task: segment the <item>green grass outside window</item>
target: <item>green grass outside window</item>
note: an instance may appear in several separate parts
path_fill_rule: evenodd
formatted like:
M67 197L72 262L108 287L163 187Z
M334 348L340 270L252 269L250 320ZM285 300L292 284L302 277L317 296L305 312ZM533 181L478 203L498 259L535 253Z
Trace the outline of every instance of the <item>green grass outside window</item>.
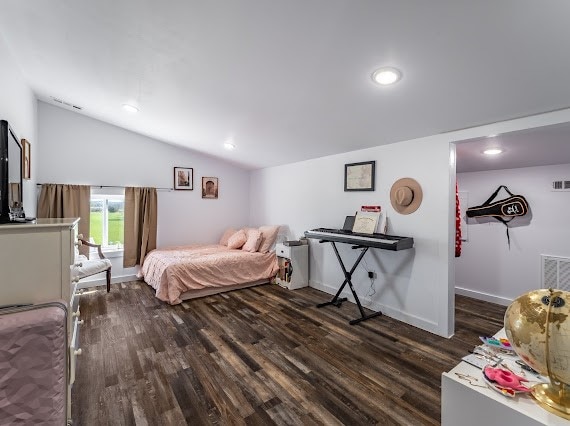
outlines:
M118 243L123 244L124 242L124 215L122 211L117 212L109 212L108 215L109 218L108 241L110 245L114 245ZM103 217L102 212L91 211L90 216L90 234L96 244L102 244L103 225L102 222Z

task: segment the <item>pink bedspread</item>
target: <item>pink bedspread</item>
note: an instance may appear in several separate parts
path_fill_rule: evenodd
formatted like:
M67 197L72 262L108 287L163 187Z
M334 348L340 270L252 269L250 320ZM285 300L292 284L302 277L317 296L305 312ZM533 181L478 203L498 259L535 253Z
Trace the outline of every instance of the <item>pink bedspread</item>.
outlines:
M192 245L153 250L145 258L139 275L156 290L156 297L171 304L181 303L180 295L188 290L227 286L252 282L272 278L278 270L277 259L275 253L252 253L240 250L231 249L221 245Z

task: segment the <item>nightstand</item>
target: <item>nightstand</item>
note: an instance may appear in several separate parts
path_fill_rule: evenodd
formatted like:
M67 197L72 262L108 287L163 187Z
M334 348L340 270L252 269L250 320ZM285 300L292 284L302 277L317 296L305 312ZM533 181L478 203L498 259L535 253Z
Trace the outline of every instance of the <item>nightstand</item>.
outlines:
M275 283L285 288L292 290L308 286L309 279L308 272L308 245L288 246L281 244L276 244L276 251L279 267L278 275L275 279Z

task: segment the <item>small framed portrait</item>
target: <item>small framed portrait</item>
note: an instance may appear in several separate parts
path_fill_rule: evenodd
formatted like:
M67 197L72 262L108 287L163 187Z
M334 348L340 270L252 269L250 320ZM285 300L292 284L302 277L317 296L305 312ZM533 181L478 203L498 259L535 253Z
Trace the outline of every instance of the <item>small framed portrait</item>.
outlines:
M193 190L193 168L174 167L174 190Z
M375 191L375 161L368 161L366 162L361 162L357 163L345 164L344 179L344 191Z
M26 139L22 139L22 177L27 180L31 179L31 150L30 143Z
M218 199L218 193L219 189L218 184L218 177L202 177L202 198L213 199Z

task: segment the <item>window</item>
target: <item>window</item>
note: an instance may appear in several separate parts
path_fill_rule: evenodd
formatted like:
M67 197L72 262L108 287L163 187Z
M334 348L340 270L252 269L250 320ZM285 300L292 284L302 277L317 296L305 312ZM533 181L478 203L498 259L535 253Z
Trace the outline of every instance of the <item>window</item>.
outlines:
M112 250L122 250L124 241L124 195L96 194L92 193L90 203L90 241L96 244L101 244L103 249Z

